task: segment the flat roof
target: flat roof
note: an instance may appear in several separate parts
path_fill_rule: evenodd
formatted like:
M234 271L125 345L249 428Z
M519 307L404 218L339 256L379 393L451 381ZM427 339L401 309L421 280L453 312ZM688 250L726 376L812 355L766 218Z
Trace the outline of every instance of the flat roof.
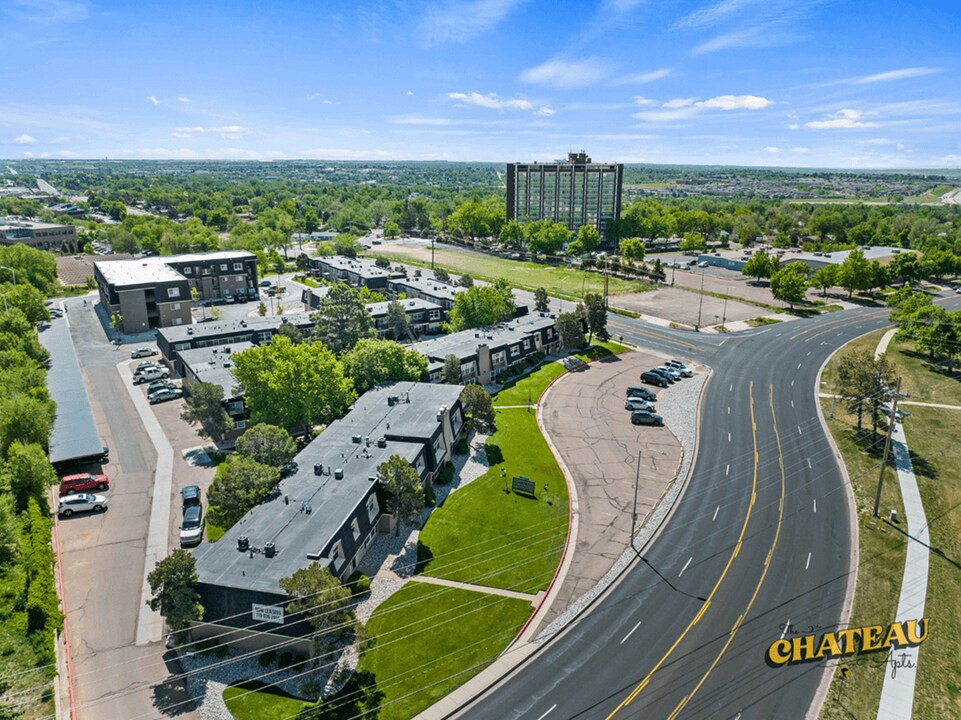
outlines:
M435 279L430 279L423 277L418 278L411 276L396 279L394 284L402 284L434 297L438 297L452 300L456 294L465 290L465 288L441 282Z
M0 219L0 230L14 229L19 228L27 228L36 230L49 229L65 229L75 227L68 224L63 224L51 223L21 219L13 217L4 217Z
M492 327L470 329L415 343L409 346L431 360L441 361L451 353L462 360L475 356L480 345L487 345L492 350L517 340L521 340L528 334L555 325L556 319L553 314L532 313Z
M204 253L191 253L168 256L160 256L156 258L166 262L198 262L214 260L255 260L256 256L252 252L244 250L232 250L228 251L219 251Z
M228 399L236 395L235 389L240 386L233 374L233 354L255 347L252 342L246 341L239 342L210 347L190 349L178 352L179 358L199 382L212 384L220 386L224 391L224 397Z
M365 393L345 417L330 424L327 429L295 457L298 471L280 483L279 492L250 511L215 543L204 543L194 552L200 583L280 594L279 581L314 561L324 562L322 555L358 506L372 492L378 465L394 454L413 462L425 448L424 442L433 437L439 426L435 413L441 405L453 406L459 396L462 386L418 383L394 383ZM268 559L261 553L251 554L237 550L237 537L246 534L252 547L262 548L267 541L276 544L276 556ZM337 479L333 473L316 476L313 469L315 464L322 464L326 469L343 469L343 478ZM399 395L406 401L409 392L410 402L388 405L388 396ZM385 448L377 447L376 439L387 437ZM309 514L300 511L304 502L312 506ZM413 442L399 438L404 436L419 438ZM355 435L364 439L359 443L352 442Z
M410 298L402 300L397 300L406 312L421 310L441 310L441 306L428 300L420 298ZM380 302L370 303L365 306L369 313L374 317L383 316L387 314L389 306L393 301L384 301Z
M375 262L364 258L351 258L344 256L337 255L314 258L317 262L328 265L339 270L350 271L365 277L393 277L398 273L376 266Z
M157 334L164 337L168 343L174 344L198 339L236 334L253 333L268 331L275 331L285 322L301 327L313 324L308 313L286 313L282 316L266 317L249 317L231 321L195 323L191 325L171 326L158 328Z
M47 376L47 385L50 396L57 406L49 446L49 457L52 464L101 453L104 446L96 427L71 335L65 317L39 325L39 341L50 352L51 366Z
M186 282L186 278L167 264L165 260L158 257L149 257L130 260L96 261L94 265L109 284L115 286L138 285L159 282L174 282L181 281Z

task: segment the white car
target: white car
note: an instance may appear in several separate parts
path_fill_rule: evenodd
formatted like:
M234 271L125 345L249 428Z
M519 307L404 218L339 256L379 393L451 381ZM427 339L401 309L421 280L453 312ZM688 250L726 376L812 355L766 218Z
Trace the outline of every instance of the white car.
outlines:
M693 371L680 361L672 359L665 362L664 365L678 372L683 377L693 377Z
M655 408L655 404L640 398L630 397L625 402L625 410L636 411L643 411L654 412Z
M187 507L184 511L182 524L179 532L181 545L185 546L198 544L202 542L205 522L203 507L198 504Z
M709 263L705 261L702 261L697 263L697 267L705 268L709 266Z
M682 375L677 369L672 367L668 365L662 365L657 367L654 369L665 374L677 381L681 379Z
M183 393L181 389L177 388L162 388L148 394L148 403L153 404L181 398Z
M76 513L87 512L101 512L107 509L108 500L105 496L86 493L78 493L59 498L58 516L68 517Z
M157 366L143 368L134 373L133 378L134 384L139 384L150 381L161 379L167 379L169 376L169 372L164 368Z
M157 354L157 350L147 347L141 347L131 351L131 358L133 359L153 356L153 355Z

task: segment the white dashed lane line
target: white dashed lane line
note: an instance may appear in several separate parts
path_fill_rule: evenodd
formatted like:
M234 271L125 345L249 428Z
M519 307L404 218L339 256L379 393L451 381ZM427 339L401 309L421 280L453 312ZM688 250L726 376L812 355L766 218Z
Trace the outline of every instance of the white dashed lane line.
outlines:
M628 632L620 642L622 644L634 633L641 623L639 620L636 625Z
M678 577L682 576L685 571L689 566L694 558L692 557L691 556L685 564L681 570L678 575Z
M805 566L805 570L808 570L809 568L811 557L811 552L809 552Z

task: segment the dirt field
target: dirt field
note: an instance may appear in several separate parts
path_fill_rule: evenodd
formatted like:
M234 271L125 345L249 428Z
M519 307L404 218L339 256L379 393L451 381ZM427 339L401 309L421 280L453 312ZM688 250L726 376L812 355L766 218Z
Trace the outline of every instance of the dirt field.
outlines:
M700 310L700 327L719 324L725 319L728 323L747 319L770 313L767 309L730 300L726 302L722 299L677 288L666 286L651 292L618 296L612 300L611 304L618 307L690 326L697 324L698 318L699 301L703 298Z

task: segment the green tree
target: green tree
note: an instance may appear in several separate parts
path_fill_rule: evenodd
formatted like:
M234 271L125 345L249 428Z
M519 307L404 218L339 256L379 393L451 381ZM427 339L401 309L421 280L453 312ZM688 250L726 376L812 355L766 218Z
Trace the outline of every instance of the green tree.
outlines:
M481 385L475 383L467 385L461 393L460 398L465 414L473 423L491 431L496 429L495 423L496 419L491 396Z
M147 578L152 595L146 604L154 611L159 611L166 621L169 628L175 632L179 632L189 628L191 622L200 620L203 616L203 608L199 601L197 587L199 580L193 555L188 550L176 549L168 556L158 562Z
M777 261L773 258L769 258L765 253L757 252L747 261L742 269L742 274L755 278L758 283L763 278L770 278L777 265Z
M313 562L307 566L296 571L291 576L280 579L279 584L290 599L287 608L287 613L307 621L316 635L316 641L320 646L332 644L333 640L349 637L354 629L354 614L349 606L351 591L338 580L329 569ZM330 633L334 629L338 630L332 637Z
M509 319L513 316L515 305L511 288L504 283L499 282L492 286L475 286L455 295L453 307L449 314L450 324L452 331L489 326Z
M290 432L309 431L318 423L326 424L342 416L355 398L350 381L343 375L343 368L331 351L319 343L294 344L286 337L275 335L269 344L254 347L234 355L234 374L246 393L246 401L253 423L265 422L282 426Z
M645 256L646 246L642 239L638 238L628 238L620 241L620 251L623 257L629 260L638 261L642 261Z
M15 272L17 284L28 284L45 294L55 282L57 277L57 266L55 257L52 253L27 246L21 243L8 246L0 246L0 265L11 269L0 271L0 279L6 280L12 278L11 270Z
M376 267L383 269L389 269L390 265L390 261L385 257L377 257L374 261Z
M200 425L199 433L203 437L223 438L234 423L224 407L224 389L219 385L201 382L192 386L181 414L181 419L191 425Z
M571 242L567 249L567 254L572 255L579 255L593 251L600 245L600 234L594 226L587 225L579 227L575 240Z
M562 250L570 238L570 232L566 226L546 219L531 222L524 226L524 230L529 250L534 253L557 254Z
M501 230L498 239L501 244L514 249L519 249L523 247L525 241L523 228L519 222L515 220L511 220L506 222Z
M45 305L46 295L30 284L22 283L15 285L6 282L0 286L0 293L4 295L5 307L14 308L22 312L28 323L34 325L43 320L50 320L50 315Z
M794 262L774 272L771 277L770 287L774 299L788 303L792 309L795 304L804 301L807 284L805 273L807 266L800 262Z
M336 283L327 295L320 300L317 311L310 316L315 325L312 336L321 342L332 351L338 354L353 347L359 340L376 336L373 319L366 307L360 292L344 283Z
M872 434L876 433L881 405L887 401L886 389L892 387L895 381L895 370L884 354L876 358L870 350L852 350L842 354L838 362L838 371L836 392L845 399L848 412L857 414L857 431L862 432L863 413L867 412L872 416L873 424Z
M439 282L447 284L451 284L451 278L448 272L442 268L438 268L433 270L433 274L435 279Z
M25 512L32 497L42 507L47 507L47 489L57 482L57 475L50 463L43 448L35 443L27 444L15 442L8 447L5 468L18 512Z
M260 301L258 305L257 310L259 316L264 317L267 313L267 307L264 301Z
M304 342L304 337L302 332L294 323L288 322L282 322L277 329L276 334L290 339L293 344L298 344Z
M263 465L279 468L292 460L296 453L296 445L292 437L284 428L266 423L262 423L251 426L236 441L235 447L238 454L251 459Z
M208 519L214 524L224 529L228 529L241 519L248 511L265 499L276 486L280 479L278 468L265 465L243 455L231 455L225 462L218 466L216 474L207 494L209 506Z
M392 455L388 460L380 464L377 469L379 482L386 495L386 511L407 524L413 524L418 518L425 502L423 485L417 471L409 461L398 455Z
M535 290L534 294L535 310L538 312L549 312L549 297L545 288L540 287Z
M450 354L445 357L440 376L440 382L446 384L461 384L463 381L460 361L455 354Z
M595 335L605 341L609 339L610 335L606 327L607 319L607 306L603 296L598 293L587 293L584 298L584 303L586 311L586 317L590 334L588 341L589 344Z
M8 311L0 312L0 351L9 350L22 352L29 356L32 360L44 364L49 360L49 353L39 342L36 326L26 316L20 309L12 307Z
M400 227L396 222L392 221L388 221L384 226L384 232L383 230L384 237L388 239L392 239L398 237L400 233Z
M558 314L556 326L561 346L566 349L582 348L586 343L583 325L583 307L579 304L575 311Z
M382 382L395 381L420 381L426 376L428 367L427 359L416 350L408 349L394 341L383 339L363 339L341 357L345 374L352 379L357 393L362 394Z
M456 283L458 286L468 288L473 287L474 281L471 275L468 273L461 276Z
M407 340L410 335L410 321L401 303L397 300L393 300L388 304L387 311L387 325L396 341Z
M706 241L700 233L686 233L679 244L679 249L684 252L695 251L702 251L706 250Z
M826 296L827 289L837 284L837 266L829 264L821 267L816 270L811 277L809 283L812 287L816 287L822 289L822 295Z
M837 284L849 292L849 298L856 291L864 291L870 289L872 285L872 271L870 263L864 257L863 251L856 249L850 252L848 256L838 267Z
M927 269L915 253L903 253L894 257L890 266L893 276L900 279L907 285L911 285L923 279L927 276Z
M28 445L36 444L46 448L52 428L55 409L54 402L22 394L16 394L0 399L0 455L6 454L11 446L18 441Z

